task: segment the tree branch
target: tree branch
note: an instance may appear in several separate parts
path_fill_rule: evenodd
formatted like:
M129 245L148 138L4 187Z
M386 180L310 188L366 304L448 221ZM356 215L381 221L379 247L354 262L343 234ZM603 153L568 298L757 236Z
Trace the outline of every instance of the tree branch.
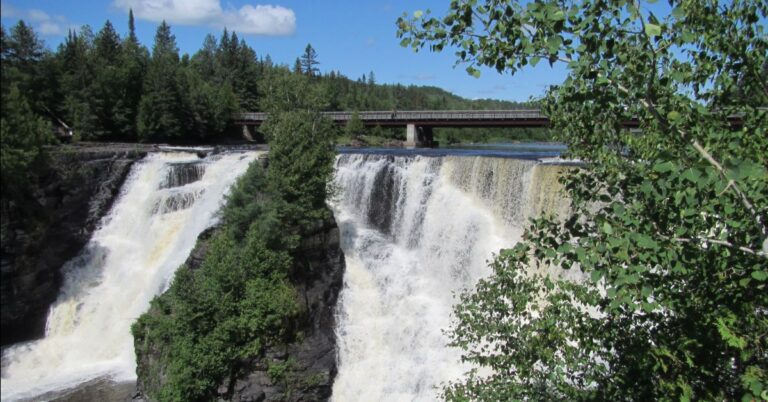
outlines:
M753 217L761 232L764 238L768 236L768 227L751 202L735 181L729 181L730 187L738 196L742 204ZM692 139L685 131L679 128L674 129L684 140L689 141L693 147L700 155L704 159L717 170L719 175L724 179L728 180L723 167L696 139ZM655 106L646 99L641 98L637 100L653 114L656 119L669 128L668 122L658 111ZM630 96L629 90L620 84L614 82L605 77L610 81L620 90Z
M744 252L749 254L759 256L768 259L768 254L762 251L757 251L743 246L739 246L727 241L715 239L705 238L672 238L673 241L681 243L696 243L700 242L706 244L720 245L726 247Z

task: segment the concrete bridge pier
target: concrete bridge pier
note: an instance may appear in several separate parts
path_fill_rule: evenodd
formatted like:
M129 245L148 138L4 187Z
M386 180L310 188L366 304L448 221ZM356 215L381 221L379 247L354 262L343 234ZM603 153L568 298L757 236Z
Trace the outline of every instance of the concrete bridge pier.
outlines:
M255 142L252 130L252 128L246 124L242 124L242 138L249 142Z
M413 148L432 147L436 145L433 139L433 132L431 127L418 126L415 124L407 124L406 129L406 141L405 146L408 148Z

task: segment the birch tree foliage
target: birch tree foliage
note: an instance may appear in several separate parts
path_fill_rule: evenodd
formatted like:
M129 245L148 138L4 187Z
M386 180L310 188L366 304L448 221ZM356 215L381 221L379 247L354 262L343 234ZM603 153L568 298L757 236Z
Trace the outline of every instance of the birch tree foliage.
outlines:
M565 81L547 90L542 108L569 149L569 157L582 159L587 165L563 177L572 206L571 216L561 220L546 216L533 221L521 243L500 253L492 264L494 274L463 295L455 308L455 324L450 333L453 345L463 348L463 359L487 370L475 370L442 388L448 400L768 400L768 132L768 40L765 24L768 6L764 1L672 1L665 3L630 1L542 1L530 2L453 0L445 16L435 17L427 10L402 16L397 22L402 45L417 50L452 50L471 75L479 76L481 65L509 75L539 63L563 63L569 72ZM580 270L584 280L572 282L560 279L559 270ZM557 267L545 274L536 267Z

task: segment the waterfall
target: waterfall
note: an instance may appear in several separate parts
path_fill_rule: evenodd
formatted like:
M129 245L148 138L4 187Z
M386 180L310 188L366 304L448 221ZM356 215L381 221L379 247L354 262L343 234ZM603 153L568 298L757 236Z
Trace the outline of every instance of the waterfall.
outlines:
M447 346L448 340L443 331L449 328L455 293L471 287L490 272L487 263L501 248L509 247L519 240L528 218L543 211L557 213L567 210L567 201L560 194L561 186L556 179L564 167L514 159L452 156L440 157L345 154L337 157L335 180L338 195L332 203L342 234L342 244L347 266L338 308L337 331L339 370L333 389L333 401L410 401L436 400L441 383L459 378L469 368L460 362L460 351Z
M140 314L148 309L150 300L168 287L176 268L184 262L194 246L198 235L216 222L218 210L228 189L256 157L256 153L227 153L201 158L195 153L181 152L152 153L133 167L115 204L81 254L63 267L64 281L60 295L50 309L44 339L11 346L3 354L1 387L3 401L29 398L52 391L65 389L96 378L107 378L117 382L135 380L136 365L130 326Z

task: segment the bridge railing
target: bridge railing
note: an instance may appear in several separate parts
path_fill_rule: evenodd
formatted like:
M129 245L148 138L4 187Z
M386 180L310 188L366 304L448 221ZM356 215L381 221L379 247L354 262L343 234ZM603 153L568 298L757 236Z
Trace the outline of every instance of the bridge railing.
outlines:
M537 109L514 109L512 110L457 110L435 111L367 111L357 112L360 119L366 121L439 121L461 120L465 121L478 120L510 120L543 119L547 118ZM269 113L261 112L246 112L233 115L235 121L261 122L267 119ZM335 121L349 121L356 112L322 112L324 116Z

